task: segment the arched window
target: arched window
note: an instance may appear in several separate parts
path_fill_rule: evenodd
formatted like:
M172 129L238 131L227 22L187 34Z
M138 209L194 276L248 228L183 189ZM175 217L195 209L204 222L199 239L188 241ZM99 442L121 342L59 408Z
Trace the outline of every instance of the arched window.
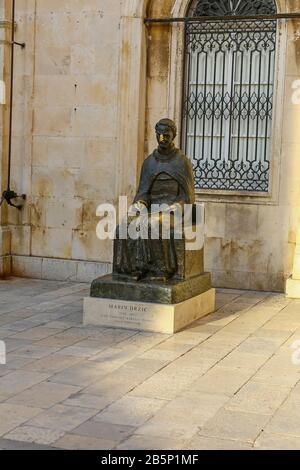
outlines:
M269 18L235 20L234 16L270 15L277 12L275 0L198 0L192 2L188 13L190 17L209 16L208 21L194 21L186 23L185 48L185 74L182 137L186 153L192 160L195 174L196 189L203 190L239 191L265 193L269 191L274 83L277 22ZM225 15L234 18L221 21L213 18Z

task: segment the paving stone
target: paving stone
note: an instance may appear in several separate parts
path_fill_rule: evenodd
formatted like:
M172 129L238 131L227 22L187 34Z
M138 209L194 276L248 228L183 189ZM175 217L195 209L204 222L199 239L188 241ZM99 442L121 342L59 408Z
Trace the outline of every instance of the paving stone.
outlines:
M27 340L15 339L11 337L5 340L6 347L6 351L7 353L11 353L22 349L23 348L31 345L31 342Z
M122 372L126 373L131 376L133 375L137 377L144 377L140 380L144 380L149 377L150 377L161 370L165 368L170 362L163 357L160 357L160 359L149 359L144 357L144 353L142 355L128 361L125 365L118 369L115 373Z
M137 429L137 434L147 436L168 438L176 440L180 439L184 441L192 438L196 433L200 429L198 425L194 423L190 423L188 420L184 421L178 421L176 420L172 421L163 419L158 416L154 418L149 421L144 425Z
M281 434L289 436L300 437L300 405L299 401L290 399L286 401L274 415L265 428L265 432L273 434Z
M172 450L180 450L184 449L185 442L179 439L178 440L153 436L135 435L116 446L116 450L167 450L165 449Z
M266 355L257 355L253 353L247 353L241 352L238 350L236 350L231 353L225 358L221 360L220 365L223 367L234 368L254 373L260 369L267 361L271 354L269 356L266 352Z
M198 365L195 367L184 367L181 360L177 360L155 374L148 379L134 390L132 393L137 396L170 400L178 396L180 392L190 387L190 386L199 376L203 374L203 364ZM205 370L207 370L207 366L205 366Z
M37 347L38 346L44 348L52 348L61 349L75 344L81 341L82 337L71 335L66 335L66 332L62 332L64 333L57 334L48 338L39 341L35 343Z
M11 321L7 324L7 328L9 328L13 333L14 334L35 328L37 325L41 323L41 321L39 318L34 320L29 319L25 320L20 320L16 317L13 322ZM8 319L8 316L6 316L6 319Z
M28 364L30 364L35 360L31 358L27 358L16 356L12 353L11 353L7 355L7 367L8 367L12 370L16 370L20 369L24 370Z
M14 335L14 332L12 331L7 327L0 327L0 336L1 340L5 340L6 338L10 338L9 337Z
M262 354L267 353L274 354L279 347L284 343L285 339L275 340L277 339L265 338L252 336L247 339L239 346L238 350L242 352L249 353Z
M11 329L10 327L12 323L18 321L18 317L14 317L13 315L5 313L5 315L1 312L1 308L0 310L0 327L3 327ZM13 329L12 331L14 331Z
M38 371L43 372L53 372L53 374L69 368L81 362L82 362L82 358L71 356L66 356L53 354L47 357L37 360L31 361L23 368L26 370Z
M153 361L152 367L149 368L149 360L144 360L139 361L129 362L124 366L116 370L102 378L88 387L84 389L84 393L95 395L109 399L111 403L122 397L122 396L136 388L150 376L154 374L158 367L161 367L161 362L157 365L157 361ZM138 365L146 367L138 367ZM136 363L137 367L134 366Z
M4 436L4 438L13 441L18 441L38 444L43 445L50 445L64 436L65 432L63 431L41 428L30 426L24 425L26 426L20 426Z
M225 395L213 393L207 393L195 391L186 391L175 399L168 402L155 416L152 421L160 421L162 420L166 422L187 422L191 424L203 425L210 419L224 406L229 402L229 397Z
M23 406L4 403L0 403L0 437L17 427L39 414L43 410L36 408Z
M90 358L98 354L101 349L97 348L92 348L77 346L77 344L81 343L77 343L76 345L61 349L61 350L57 352L57 355L73 356L81 358Z
M283 331L290 332L292 333L296 331L299 326L299 322L293 322L287 319L278 320L276 317L267 323L267 328L273 329L279 331Z
M50 329L45 327L34 327L36 328L29 329L25 331L18 333L13 336L13 338L18 339L28 340L35 341L41 340L54 335L58 332L54 329Z
M277 387L275 388L271 385L261 382L257 382L253 380L247 384L226 404L226 409L237 410L256 413L266 415L273 415L275 412L286 399L290 395L291 389L287 387Z
M231 333L224 330L221 331L212 336L206 341L199 345L196 349L198 351L206 350L209 349L219 351L223 351L225 356L232 351L240 344L245 340L245 335Z
M291 356L286 358L282 360L275 356L267 362L260 370L258 370L254 377L256 381L261 381L269 384L273 386L279 386L293 387L299 382L300 378L300 367L292 364Z
M95 419L91 419L74 430L73 433L77 435L98 438L115 442L120 442L126 439L134 433L136 428L131 426L126 426L118 424L117 425L105 422L95 421Z
M11 371L13 370L7 368L7 366L2 366L1 364L0 369L0 378L3 377L8 374L14 371Z
M300 437L289 436L285 435L268 433L269 432L263 432L255 442L254 448L258 450L300 450Z
M51 377L50 381L58 383L62 383L71 385L80 386L81 388L86 387L90 385L106 375L107 371L102 368L98 363L88 362L80 363L62 371L58 373ZM60 357L57 357L58 362Z
M72 313L63 317L65 319L68 321L74 321L74 323L83 323L83 311L81 310L80 312L72 311ZM87 297L90 295L88 294L86 297Z
M63 320L65 319L51 321L47 323L42 327L46 327L48 328L57 330L58 332L62 332L74 326L74 322L68 321ZM53 320L53 318L50 319Z
M18 349L14 352L16 356L35 359L40 359L48 356L54 353L59 349L55 347L42 347L37 345L37 342L36 344L30 345L23 348Z
M300 329L298 328L295 333L291 335L289 333L289 336L282 346L281 350L282 349L286 348L287 349L290 351L293 351L295 343L299 343L300 339Z
M216 415L199 430L199 436L206 437L211 437L228 440L235 440L241 442L248 442L253 443L269 420L271 416L267 415L261 415L253 413L248 413L232 411L224 409L219 411Z
M75 407L60 405L56 405L50 409L41 413L40 415L26 423L30 426L39 427L50 429L66 431L71 431L89 419L97 414L97 410Z
M48 379L49 374L41 373L30 371L13 371L0 379L0 390L2 395L9 397L17 394L43 381Z
M187 443L185 447L185 450L232 450L251 450L253 449L252 445L244 442L240 442L236 441L222 439L210 438L195 436L192 440Z
M27 406L31 406L45 409L49 408L54 405L63 401L73 394L78 392L81 389L78 387L55 383L47 382L43 382L17 395L8 400L7 403L22 404Z
M91 437L77 435L71 434L67 434L62 438L55 442L55 447L60 448L66 450L113 450L117 443L112 441L105 440Z
M281 294L217 290L217 312L196 322L175 336L87 326L82 325L82 298L88 294L88 286L68 282L38 281L14 278L0 283L0 339L6 339L9 351L7 365L0 377L0 428L4 426L5 439L0 440L1 449L97 449L230 449L251 449L254 442L256 449L299 449L300 367L292 364L292 344L300 335L300 302L288 300Z
M218 364L222 360L226 353L221 351L208 348L196 348L189 352L185 355L177 359L173 366L180 368L183 370L190 370L193 377L194 377L194 381L199 378L212 368Z
M167 404L164 400L152 399L130 396L126 396L108 407L108 408L93 418L98 421L130 426L137 427L142 425L162 408Z
M88 326L81 324L79 328L79 325L68 330L67 334L70 335L81 336L81 339L86 338L101 339L101 343L109 345L116 344L137 334L136 331L126 330L107 328Z
M80 347L90 349L94 349L99 351L100 352L106 348L107 347L102 344L101 340L89 338L88 339L84 339L78 343L76 343L76 347Z
M176 334L167 339L163 342L156 346L159 348L170 350L174 350L176 348L187 346L193 347L197 346L204 341L211 337L211 334L206 332L193 331L192 328L187 327L187 329Z
M34 451L43 450L55 450L55 448L51 446L51 447L47 446L17 441L13 441L6 439L0 439L0 449L3 450L8 450L12 451L19 450L30 450Z
M93 395L86 393L75 393L62 403L64 405L79 407L96 409L100 412L109 405L112 403L112 399L105 396L99 396Z
M160 360L163 358L166 364L170 362L172 362L182 355L182 352L169 350L165 350L157 348L153 348L145 352L141 355L141 359L147 359Z
M73 322L66 328L61 327L60 329L49 326L52 322L65 320L66 314L62 308L58 308L60 309L54 309L50 311L36 312L29 319L33 321L38 320L40 321L40 327L43 328L48 328L56 330L56 334L61 333L66 330L74 326L77 322Z
M216 312L218 313L212 315L209 319L207 317L208 324L212 324L221 328L221 329L224 327L228 325L236 319L238 318L239 314L235 313L231 313L220 311Z
M255 337L266 339L270 339L280 345L284 343L290 336L290 332L274 330L270 329L266 327L262 327L255 331L252 336Z
M101 380L84 389L84 393L98 396L107 400L107 404L110 404L119 399L124 395L134 389L137 383L135 377L129 378L131 377L126 376L124 380L120 382L120 375L110 374Z
M221 326L213 325L215 324L205 323L204 324L199 321L195 323L194 323L192 327L189 327L189 331L190 330L196 333L196 332L212 335L218 332L221 328ZM207 322L207 318L206 321Z
M193 375L191 374L189 378L187 377L176 377L165 373L163 374L158 373L153 376L140 385L139 385L132 391L132 395L139 397L160 399L163 400L170 400L176 397L193 382Z
M249 381L252 375L251 371L228 368L220 366L215 366L204 375L195 381L192 385L192 390L198 390L204 392L208 392L215 393L217 389L219 394L224 394L229 396L233 396L241 387Z
M105 370L110 372L120 367L128 362L132 359L136 357L137 352L136 349L132 349L124 350L116 348L108 348L103 351L89 359L91 360L89 361L97 363Z
M294 397L295 398L300 397L300 378L298 382L292 390L292 393L291 393Z
M134 332L130 332L130 335L126 338L122 338L121 341L118 341L118 348L123 349L127 349L133 347L139 348L141 352L147 350L160 344L167 338L170 336L156 333Z

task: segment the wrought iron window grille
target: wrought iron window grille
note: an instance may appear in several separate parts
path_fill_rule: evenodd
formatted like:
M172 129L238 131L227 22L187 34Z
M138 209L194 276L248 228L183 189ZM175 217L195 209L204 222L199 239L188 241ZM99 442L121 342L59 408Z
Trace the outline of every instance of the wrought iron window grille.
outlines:
M278 14L274 0L199 0L192 2L187 17L180 18L145 19L145 23L185 22L185 76L183 106L182 142L186 152L193 161L197 190L215 190L267 194L269 189L271 154L271 143L277 31L277 21L283 19L300 19L300 13L292 13Z
M210 22L190 22L185 25L185 79L183 109L182 139L186 154L192 159L194 169L196 190L218 190L266 193L269 189L272 122L277 24L274 20L265 21L253 20L234 21L230 20L214 22L214 16L227 15L232 17L239 15L276 14L276 7L273 0L259 0L255 1L239 0L206 0L193 2L188 17L209 16Z

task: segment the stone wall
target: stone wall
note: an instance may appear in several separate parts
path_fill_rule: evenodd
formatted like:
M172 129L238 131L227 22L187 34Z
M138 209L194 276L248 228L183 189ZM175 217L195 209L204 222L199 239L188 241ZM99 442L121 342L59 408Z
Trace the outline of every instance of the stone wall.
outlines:
M178 26L143 26L143 16L171 16L176 11L183 15L188 2L176 0L153 1L121 0L17 0L17 41L26 42L26 50L16 49L16 61L13 152L13 186L17 191L29 195L26 206L22 213L9 208L8 221L12 235L13 270L15 274L40 277L85 280L110 269L112 254L112 242L99 242L96 237L96 208L99 203L116 201L118 194L134 194L138 173L144 156L150 152L155 144L153 126L160 117L168 115L179 121L181 86L182 43ZM300 149L299 107L291 104L292 82L300 76L300 41L294 40L299 23L289 22L288 34L282 33L280 85L285 87L281 102L285 122L279 121L276 131L278 144L274 158L277 169L272 198L261 200L231 196L199 195L198 199L206 202L207 225L206 230L206 268L212 271L215 286L284 291L284 281L292 272L300 198L300 169L298 163L298 153ZM283 1L279 2L281 10L299 9L298 1Z
M0 105L0 133L1 137L0 142L0 192L1 196L7 185L7 160L8 138L7 132L8 130L9 108L8 104L9 87L6 85L5 90L4 103ZM8 84L10 76L10 49L5 44L10 39L11 31L6 22L9 14L8 6L4 0L0 0L0 38L1 44L0 49L0 80L1 80ZM7 207L3 204L0 208L0 276L2 276L10 273L11 265L11 260L10 256L11 248L11 241L10 230L7 224Z
M198 194L197 199L206 203L206 268L212 272L214 286L277 291L284 291L286 278L292 273L300 204L300 168L299 164L300 144L300 105L292 104L293 82L300 79L300 52L299 21L288 21L286 32L284 23L280 29L277 67L276 106L276 123L273 136L276 141L273 157L273 182L272 193L269 198L254 198L233 194L229 196L206 193ZM156 143L153 133L153 123L162 115L170 115L179 121L178 104L181 98L182 80L182 36L177 32L180 27L177 23L172 30L171 26L157 25L148 26L147 113L147 129L148 153ZM187 6L189 2L164 2L165 8L160 8L158 2L153 1L148 12L150 17L177 16L172 9L181 3ZM300 11L299 1L282 2L278 6L279 11ZM177 60L177 75L171 71ZM178 103L172 104L175 93Z
M96 237L96 219L95 214L97 205L104 202L113 202L115 197L115 153L117 133L116 110L117 101L120 4L118 0L61 1L57 0L17 0L17 40L26 42L26 50L16 49L13 155L13 184L19 191L28 195L27 207L20 213L14 210L9 210L9 222L12 232L12 255L76 260L109 262L111 258L111 243L99 243Z

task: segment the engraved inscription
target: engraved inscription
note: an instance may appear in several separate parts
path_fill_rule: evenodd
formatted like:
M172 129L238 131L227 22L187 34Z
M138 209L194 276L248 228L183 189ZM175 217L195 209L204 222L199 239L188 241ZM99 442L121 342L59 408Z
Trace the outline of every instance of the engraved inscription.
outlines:
M110 310L121 311L125 311L137 313L140 312L147 313L148 310L147 307L140 306L134 305L136 306L131 305L117 304L110 304L109 307Z
M145 318L144 314L151 314L150 310L145 306L141 305L130 305L123 304L111 303L107 305L106 313L102 312L101 315L102 320L111 321L115 321L119 323L128 323L134 326L141 326L142 323L151 323L152 314L149 318ZM139 316L140 313L143 316Z

